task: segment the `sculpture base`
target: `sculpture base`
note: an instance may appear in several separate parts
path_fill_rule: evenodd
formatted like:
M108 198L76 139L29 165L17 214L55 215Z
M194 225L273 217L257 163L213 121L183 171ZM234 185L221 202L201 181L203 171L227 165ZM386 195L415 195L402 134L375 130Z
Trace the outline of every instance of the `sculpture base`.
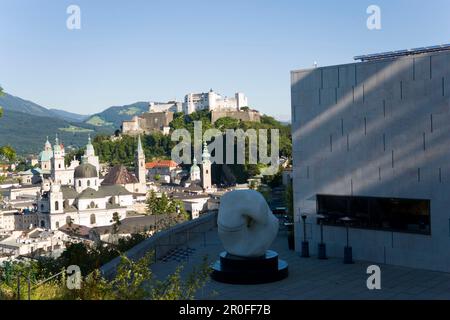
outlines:
M244 258L231 255L226 252L222 252L220 255L220 260L216 261L212 266L212 271L211 278L219 282L234 284L260 284L273 282L282 280L288 276L288 265L285 261L278 259L278 253L268 250L264 256L259 258Z

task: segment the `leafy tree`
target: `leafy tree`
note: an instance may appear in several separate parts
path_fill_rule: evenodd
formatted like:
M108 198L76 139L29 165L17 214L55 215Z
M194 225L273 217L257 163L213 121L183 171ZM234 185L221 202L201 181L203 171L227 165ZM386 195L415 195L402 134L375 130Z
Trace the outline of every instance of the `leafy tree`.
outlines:
M4 88L0 87L0 97L4 95L3 89ZM3 115L3 109L0 105L0 119Z
M13 162L16 158L17 156L16 152L11 146L7 145L7 146L0 147L0 158L3 158L9 162Z
M148 196L146 201L147 207L147 213L150 214L155 214L155 213L157 210L156 205L157 207L157 199L156 192L153 190L151 190L149 196Z
M237 129L239 126L239 122L241 122L237 119L232 118L228 117L224 117L219 119L214 123L214 125L215 127L220 130L235 129Z
M118 241L118 235L121 223L119 213L115 212L113 214L112 220L109 222L113 223L112 226L112 231L110 237L110 241L113 243L117 243Z
M163 281L155 280L150 266L153 262L153 252L149 252L140 259L134 261L122 255L115 277L110 280L103 278L98 268L86 271L82 268L82 274L86 274L79 290L71 290L67 289L65 273L63 268L54 272L55 275L63 270L62 275L46 282L44 285L35 286L49 276L43 273L39 262L34 261L24 262L7 262L0 266L0 299L5 300L17 299L17 278L20 274L30 278L32 287L31 300L142 300L146 299L161 300L181 300L194 299L197 291L205 285L209 278L210 270L207 257L204 258L203 263L196 267L187 276L186 281L181 278L182 265ZM89 250L83 250L83 244L73 247L68 263L77 262L83 264L82 258L89 255ZM20 297L25 298L27 294L27 285L21 285Z

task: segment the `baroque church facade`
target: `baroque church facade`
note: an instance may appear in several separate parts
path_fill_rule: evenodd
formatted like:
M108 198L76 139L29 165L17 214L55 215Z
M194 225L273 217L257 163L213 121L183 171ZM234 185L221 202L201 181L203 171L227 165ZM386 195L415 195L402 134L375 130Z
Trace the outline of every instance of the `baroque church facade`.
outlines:
M104 177L100 177L100 169L99 158L95 155L95 151L89 136L85 152L81 159L81 163L75 159L71 160L70 165L65 165L65 148L56 137L53 148L47 139L44 148L39 157L41 168L47 175L42 184L41 190L38 194L37 207L37 212L39 227L53 230L57 230L63 226L72 224L90 227L107 226L114 223L113 219L116 215L120 220L124 219L134 202L134 197L137 193L141 195L146 193L145 167L145 157L140 138L135 156L135 176L126 171L120 170L119 179L115 175L118 170L113 170ZM125 184L117 180L123 180L123 174L128 177Z

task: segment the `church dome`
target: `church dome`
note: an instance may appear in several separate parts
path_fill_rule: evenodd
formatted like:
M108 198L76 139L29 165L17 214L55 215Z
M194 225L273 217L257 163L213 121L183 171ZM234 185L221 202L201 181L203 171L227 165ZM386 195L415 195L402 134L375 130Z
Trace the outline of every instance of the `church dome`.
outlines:
M97 170L96 167L91 164L87 163L85 163L75 168L74 177L75 179L92 178L97 178L98 176Z
M193 173L200 172L200 169L195 158L194 157L193 164L190 169L190 173L192 174Z

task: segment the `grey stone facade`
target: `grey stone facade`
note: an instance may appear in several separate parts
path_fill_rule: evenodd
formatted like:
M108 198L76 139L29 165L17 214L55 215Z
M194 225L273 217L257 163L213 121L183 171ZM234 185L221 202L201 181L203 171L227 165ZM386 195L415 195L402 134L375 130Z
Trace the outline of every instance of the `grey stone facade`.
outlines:
M431 200L431 235L424 235L361 229L350 229L350 241L355 259L434 270L450 272L450 52L439 52L375 61L295 71L291 73L292 122L293 126L294 196L296 215L301 211L315 212L316 208L315 195L322 194L427 199ZM325 232L328 254L335 257L342 257L345 243L345 228L326 226ZM319 236L319 229L314 219L308 219L307 234L313 254L316 250ZM303 227L297 215L296 220L296 248L300 248Z

